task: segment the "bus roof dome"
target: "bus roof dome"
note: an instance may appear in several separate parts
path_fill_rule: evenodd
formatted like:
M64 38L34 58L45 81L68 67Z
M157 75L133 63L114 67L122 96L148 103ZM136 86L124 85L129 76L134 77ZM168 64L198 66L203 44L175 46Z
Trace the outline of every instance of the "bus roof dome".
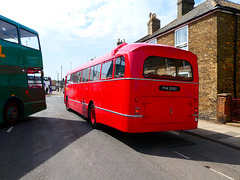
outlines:
M123 43L119 45L117 47L111 51L111 54L112 56L116 54L119 50L120 49L124 46L128 44L127 43Z

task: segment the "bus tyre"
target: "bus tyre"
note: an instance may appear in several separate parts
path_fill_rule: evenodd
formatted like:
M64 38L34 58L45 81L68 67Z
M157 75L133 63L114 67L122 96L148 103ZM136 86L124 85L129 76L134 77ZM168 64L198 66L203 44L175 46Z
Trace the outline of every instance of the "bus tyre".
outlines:
M93 128L97 128L96 118L95 113L95 109L94 104L91 104L89 111L89 118L91 125Z
M18 121L20 116L20 111L19 104L17 102L13 101L9 102L8 102L5 108L4 113L4 119L7 126L11 126L15 125Z

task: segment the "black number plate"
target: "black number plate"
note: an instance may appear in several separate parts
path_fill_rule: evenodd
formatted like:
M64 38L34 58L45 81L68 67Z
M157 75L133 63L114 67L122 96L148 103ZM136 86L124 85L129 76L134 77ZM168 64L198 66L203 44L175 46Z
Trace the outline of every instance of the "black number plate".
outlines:
M159 90L162 91L180 91L180 87L176 86L165 86L161 85L160 87L159 85Z

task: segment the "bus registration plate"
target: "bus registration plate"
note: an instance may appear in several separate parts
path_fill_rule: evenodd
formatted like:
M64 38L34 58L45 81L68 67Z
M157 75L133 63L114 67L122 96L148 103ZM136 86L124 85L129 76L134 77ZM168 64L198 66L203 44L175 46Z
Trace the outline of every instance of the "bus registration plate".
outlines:
M180 91L180 87L178 86L165 86L161 85L160 87L159 85L159 90L162 91Z

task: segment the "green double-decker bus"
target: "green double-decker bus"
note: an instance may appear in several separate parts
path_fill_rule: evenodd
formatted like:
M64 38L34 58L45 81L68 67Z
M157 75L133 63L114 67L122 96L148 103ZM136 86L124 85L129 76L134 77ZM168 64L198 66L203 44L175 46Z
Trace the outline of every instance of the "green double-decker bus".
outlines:
M43 80L43 63L41 50L39 40L38 33L31 29L0 15L0 125L5 124L9 126L15 125L18 121L18 120L28 116L39 111L46 109L46 104L44 87Z

